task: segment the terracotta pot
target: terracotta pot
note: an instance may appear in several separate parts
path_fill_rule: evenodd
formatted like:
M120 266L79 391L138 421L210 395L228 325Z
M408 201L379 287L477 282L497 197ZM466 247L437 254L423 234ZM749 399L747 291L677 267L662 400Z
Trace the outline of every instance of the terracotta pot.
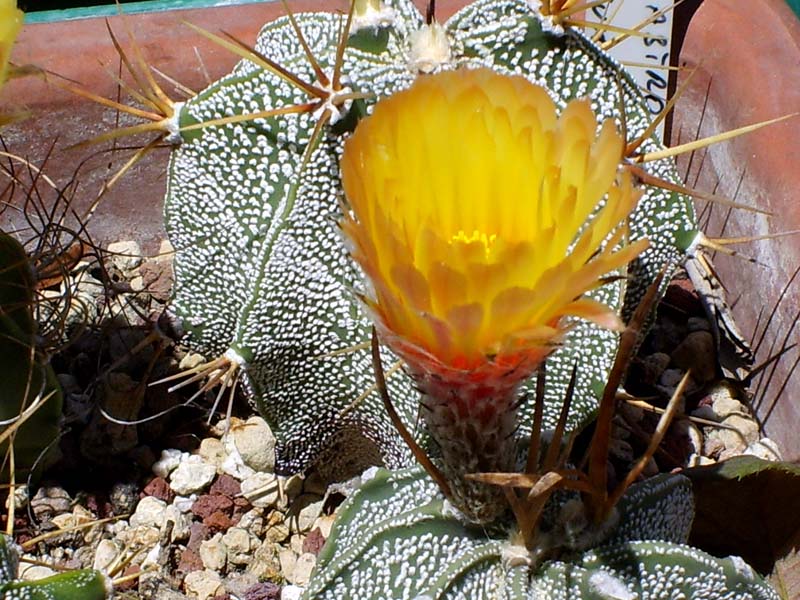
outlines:
M783 0L753 0L749 2L705 0L689 26L681 57L683 65L698 69L686 94L678 102L673 130L673 144L797 112L800 107L800 23ZM703 227L709 236L754 236L800 229L800 118L795 118L682 158L680 162L689 182L706 191L717 189L717 193L770 212L772 217L715 205ZM742 329L758 346L757 363L767 360L784 346L799 340L794 328L800 304L800 281L795 280L781 300L781 294L800 265L800 238L796 235L738 246L742 254L754 258L760 265L717 253L715 264L721 279L728 288L729 300L735 301L734 316ZM790 459L800 459L800 437L796 434L800 417L800 378L794 373L799 354L795 348L756 380L754 406L767 434L778 442Z

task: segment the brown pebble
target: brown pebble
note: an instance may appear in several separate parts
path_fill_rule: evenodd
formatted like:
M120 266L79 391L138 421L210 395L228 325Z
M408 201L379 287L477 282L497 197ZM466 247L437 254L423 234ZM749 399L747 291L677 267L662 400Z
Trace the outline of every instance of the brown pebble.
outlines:
M136 589L138 586L138 578L130 578L132 579L114 585L114 591L119 592ZM141 569L138 565L130 565L123 571L123 577L140 573Z
M166 266L153 261L145 261L139 268L139 272L143 279L145 287L150 295L159 302L164 303L170 298L172 286L172 280L169 269Z
M725 449L724 444L717 438L712 438L706 437L704 441L703 450L703 456L717 460Z
M226 496L232 499L241 493L241 487L239 482L231 476L226 474L221 474L214 482L209 490L209 494Z
M318 555L325 543L325 538L318 527L311 531L303 541L302 547L303 553L311 553L315 555Z
M199 553L187 548L181 553L181 557L176 571L179 576L182 577L191 572L196 571L203 570L204 566Z
M198 522L193 522L190 526L190 533L189 540L187 543L187 548L192 550L198 552L201 543L210 537L210 532L208 527L202 523Z
M215 512L203 519L203 524L207 526L210 533L223 532L227 531L233 524L232 519L222 512Z
M175 495L174 491L170 488L169 484L163 477L156 477L149 482L145 487L141 495L142 497L147 496L151 496L161 500L169 504L174 500Z
M234 504L232 500L226 496L220 495L213 495L205 494L198 497L196 501L192 504L191 512L199 518L204 519L216 512L221 512L229 516L232 514Z
M272 582L260 582L247 589L244 596L244 600L279 600L281 595L281 587Z
M83 501L83 504L86 509L95 514L99 514L100 510L100 502L95 494L90 493L86 495Z
M705 314L702 302L698 293L695 289L690 280L688 279L674 279L667 288L663 301L667 304L677 308L688 315L701 316Z
M242 516L253 508L250 502L246 498L242 497L239 497L234 499L233 503L234 505L232 517L234 524L238 523Z
M706 331L697 331L689 333L686 337L671 354L673 364L684 371L691 369L692 377L700 383L705 383L716 379L716 352L714 340L712 334Z

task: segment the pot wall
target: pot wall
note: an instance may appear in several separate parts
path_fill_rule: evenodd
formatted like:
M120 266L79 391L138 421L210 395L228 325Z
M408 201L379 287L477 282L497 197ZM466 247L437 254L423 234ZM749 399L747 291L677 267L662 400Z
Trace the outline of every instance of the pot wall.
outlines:
M118 73L119 61L106 27L107 20L123 46L129 48L126 26L132 31L148 63L188 87L196 91L229 72L237 61L237 57L207 40L183 24L187 21L213 32L225 31L246 42L253 43L262 25L284 14L281 2L269 1L257 4L136 14L125 17L93 18L25 25L14 48L12 59L17 64L32 64L82 84L85 88L107 98L116 98L117 87L111 74ZM3 129L2 136L10 150L40 166L52 148L45 170L51 178L62 185L71 179L77 165L83 164L77 178L80 184L73 206L82 215L104 183L130 156L130 152L110 154L111 144L76 149L69 147L119 126L137 122L125 116L117 124L114 112L34 78L10 81L4 89L0 107L27 108L32 114L31 118ZM161 221L161 208L165 190L165 173L168 151L162 148L139 162L103 199L92 220L91 233L96 244L123 239L138 239L146 253L156 252L165 235ZM337 8L346 13L348 0L291 0L290 5L294 13ZM442 21L466 4L468 0L441 0L437 4L437 18ZM20 214L6 211L1 218L11 220L10 227L23 227L24 222ZM173 99L181 99L162 78L158 80ZM416 4L423 10L427 2L420 0ZM117 143L123 146L132 143L127 139Z
M677 104L672 144L710 135L795 112L800 108L800 23L783 0L752 0L746 3L729 0L705 0L689 26L681 56L682 64L697 71L687 92ZM772 217L715 205L704 229L709 236L755 236L800 229L800 118L795 118L680 159L689 182L701 190L712 191L718 184L717 193L770 212ZM800 235L736 246L744 255L754 258L759 264L718 254L714 262L722 282L728 287L728 301L735 301L734 316L746 336L757 343L764 336L758 348L757 363L765 361L785 344L799 341L795 325L800 304L800 277L791 285L782 301L780 296L800 264ZM774 368L768 368L756 388L754 406L767 434L779 443L789 459L800 459L800 436L796 435L800 417L800 379L794 371L799 354L796 348L785 355Z
M111 143L91 147L69 148L73 145L120 126L137 122L124 115L116 123L114 112L35 78L29 77L10 81L3 91L3 103L10 108L25 108L33 115L29 119L3 129L2 135L9 149L40 166L52 146L52 152L44 171L62 185L69 181L78 164L85 160L78 175L80 186L73 206L82 214L91 203L102 185L130 156L130 152L110 154ZM183 24L184 20L214 32L222 29L251 44L263 24L283 14L283 7L277 2L227 7L171 11L108 18L108 22L123 45L129 49L125 23L136 38L148 63L193 90L198 90L230 71L238 59L235 55L216 46ZM119 61L107 31L105 17L25 25L14 48L12 59L16 64L32 64L61 75L104 97L117 98L117 89L112 74L118 73ZM162 148L139 162L103 199L92 221L90 230L97 244L123 239L138 239L146 252L155 252L164 236L161 208L165 190L165 170L168 152ZM291 7L298 12L340 5L344 10L348 2L294 0ZM22 225L19 214L6 211L2 218L12 220L12 226ZM158 80L172 98L181 99L163 79ZM131 144L130 138L117 143L123 146Z

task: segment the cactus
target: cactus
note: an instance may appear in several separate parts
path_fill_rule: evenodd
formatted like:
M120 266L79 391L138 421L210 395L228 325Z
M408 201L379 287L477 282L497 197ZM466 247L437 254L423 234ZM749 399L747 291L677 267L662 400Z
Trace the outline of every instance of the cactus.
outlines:
M216 38L246 57L233 72L175 109L175 127L181 142L172 153L165 209L166 228L176 251L173 309L187 332L186 343L211 359L206 369L212 381L230 384L240 376L249 399L277 431L279 471L290 472L342 455L341 447L365 449L353 432L372 441L389 468L408 464L409 454L389 422L372 384L368 349L369 321L350 291L361 281L342 245L336 223L340 216L341 184L337 165L343 142L375 102L408 87L420 72L485 66L504 74L520 73L548 90L559 108L575 97L588 97L599 117L624 121L629 138L643 152L658 148L636 88L618 66L574 29L565 29L523 0L480 1L468 6L443 25L427 24L410 1L357 3L349 30L339 15L321 13L282 18L263 27L254 51L243 50L240 44ZM678 264L696 233L690 198L650 184L629 223L632 240L648 237L651 246L630 267L628 280L615 281L591 293L592 298L628 314L661 267ZM578 323L550 359L545 423L554 426L573 364L581 365L569 425L574 429L591 418L616 349L617 335L591 323ZM419 408L408 378L398 374L387 381L402 421L413 430ZM653 180L678 181L671 162L663 160L640 166ZM397 360L385 351L387 371ZM530 404L522 405L520 416L530 415ZM533 379L523 385L523 392L533 390ZM531 434L522 424L521 437Z
M23 246L7 233L0 231L0 380L3 386L0 398L0 418L5 428L0 436L3 459L3 480L14 484L25 478L35 466L43 466L43 458L59 434L62 403L61 390L47 356L39 344L39 326L33 312L37 279L32 263ZM8 535L0 534L0 596L5 600L105 600L113 594L113 584L105 574L95 570L72 570L35 581L17 580L21 550ZM23 13L16 8L16 0L0 0L0 87L5 83L11 46L23 20ZM0 125L9 119L0 114Z
M356 259L372 283L364 295L384 343L401 356L425 395L422 412L442 462L425 464L436 484L418 469L396 473L377 471L343 507L305 598L621 597L678 594L694 597L777 597L739 558L718 559L685 545L691 521L691 491L682 476L664 476L630 488L617 503L591 475L571 481L549 452L526 500L505 490L517 518L516 527L506 519L501 496L469 483L470 472L486 468L485 448L473 440L500 439L510 450L489 468L513 471L517 451L524 453L562 416L551 445L592 417L618 345L617 335L583 321L556 338L561 346L548 360L548 379L536 403L512 400L535 382L509 386L508 402L491 403L501 430L487 433L472 425L488 420L448 413L437 423L438 397L447 409L461 391L483 397L487 392L472 389L482 367L464 366L450 381L450 370L431 365L431 341L421 341L392 320L420 289L420 283L397 284L401 295L396 305L386 305L389 282L370 244L401 255L411 249L391 249L390 230L358 231L359 221L374 225L380 218L353 203L371 185L380 192L383 181L371 184L351 174L343 212L339 160L345 176L364 168L366 178L387 167L360 154L348 163L346 139L353 146L397 143L388 132L356 144L370 113L411 86L417 74L486 67L504 77L521 74L545 91L563 113L581 111L569 101L589 97L596 121L615 120L626 133L618 169L644 183L641 199L627 221L631 256L639 254L625 278L604 286L586 285L594 305L577 308L603 322L598 306L630 316L659 271L678 264L697 236L693 210L668 159L634 168L636 157L659 149L639 94L622 70L580 34L558 22L558 14L520 1L477 1L442 26L426 23L409 3L358 5L343 31L336 17L324 14L291 16L264 27L255 50L227 77L186 103L177 114L183 143L173 154L165 215L176 252L175 308L196 348L227 360L210 363L215 370L240 368L254 405L277 427L282 447L278 458L284 469L301 469L324 453L349 424L340 418L355 396L368 389L367 322L347 292L360 282L337 241L336 221L342 221ZM403 463L402 447L375 397L369 396L349 416L378 447L389 467ZM394 377L385 391L400 407L397 425L409 429L417 409L406 380ZM622 239L618 236L599 254L611 256ZM549 478L560 483L534 493ZM493 375L487 387L496 389L501 375ZM589 498L555 488L588 491ZM430 169L453 171L428 159ZM564 396L575 402L559 412ZM308 437L308 423L322 425ZM603 219L596 207L589 221ZM542 355L523 371L526 378ZM404 133L414 125L396 125Z
M577 1L477 0L443 25L424 21L410 0L356 1L347 18L325 13L288 16L264 27L253 50L235 39L202 33L245 58L232 73L184 103L160 124L175 147L170 162L164 221L176 252L173 309L186 334L185 343L211 360L188 373L190 382L209 376L200 393L220 383L221 394L241 381L249 399L277 431L279 472L336 462L346 450L351 468L379 457L392 469L411 463L409 446L434 482L419 467L393 473L378 469L344 505L305 598L637 597L776 598L774 593L740 558L718 559L685 545L692 516L690 486L682 476L663 476L628 488L638 469L610 495L606 489L605 464L614 397L624 364L613 362L622 339L613 332L618 312L641 328L647 314L637 307L649 288L648 309L659 290L659 273L673 269L700 240L690 199L669 158L662 157L642 97L623 69L568 23ZM434 127L355 142L376 116L406 91L421 89L414 81L450 72L486 71L503 80L477 91L516 86L522 95L546 97L544 113L520 108L526 119L533 111L556 156L530 184L557 199L570 227L532 241L549 252L547 236L567 237L566 258L552 267L567 268L557 306L542 310L542 320L522 319L506 334L518 342L520 362L507 364L509 339L488 339L477 359L462 350L473 341L428 309L419 279L412 270L383 272L382 251L400 267L412 233L374 226L386 216L363 210L386 189L397 193L404 173L367 160L360 147L402 155L399 138L442 134ZM569 468L566 432L579 429L600 412L588 472ZM586 175L562 196L552 192L576 165L587 173L611 157L611 173L588 200L581 191L594 176ZM464 227L445 242L491 253L492 232ZM422 143L415 170L452 178L448 154L440 149L430 160ZM410 331L395 317L417 301ZM374 337L369 353L370 318L375 321L385 360ZM411 376L382 377L404 362ZM555 430L545 451L539 444L546 429ZM547 354L547 380L535 369ZM428 338L414 327L433 322ZM348 251L369 279L366 287ZM622 337L628 353L636 341ZM415 428L418 412L427 427ZM422 409L413 387L423 391ZM462 129L451 127L455 144ZM350 245L341 244L341 227Z
M0 453L2 457L2 481L22 482L58 434L62 400L60 389L47 359L39 347L37 338L38 326L32 312L36 279L25 250L14 238L0 230L0 380L3 384L0 400L0 421L5 429L0 436ZM11 48L23 21L23 13L16 6L15 0L2 0L0 4L0 89L8 76ZM14 115L0 115L0 125L13 120ZM17 423L24 416L26 420L20 427ZM13 446L13 461L8 453Z
M515 543L508 530L497 526L487 529L464 523L421 469L415 468L391 473L378 468L364 475L362 485L342 506L328 542L319 557L317 569L303 597L309 600L333 599L490 598L520 599L525 598L654 598L681 597L697 599L778 599L777 595L739 557L720 559L685 545L692 519L691 485L683 475L661 475L631 487L616 509L612 528L594 531L572 518L569 510L552 511L536 554Z
M33 581L20 581L16 579L19 560L19 549L8 536L0 534L0 596L5 600L104 600L111 597L113 587L108 577L96 570L74 570Z
M43 465L42 457L58 436L61 416L62 394L54 373L46 355L39 346L37 338L38 326L32 314L35 278L28 257L23 247L8 234L0 232L0 378L3 382L2 401L0 405L0 417L11 437L14 453L13 472L16 482L23 482L35 464ZM8 459L9 443L4 434L0 450L4 457L3 479L9 481L11 466ZM24 422L18 429L15 424L27 411Z

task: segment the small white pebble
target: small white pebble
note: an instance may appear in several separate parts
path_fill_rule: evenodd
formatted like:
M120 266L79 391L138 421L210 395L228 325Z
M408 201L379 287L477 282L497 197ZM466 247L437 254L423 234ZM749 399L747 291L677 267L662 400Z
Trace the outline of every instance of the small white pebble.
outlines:
M207 463L199 455L192 455L182 460L176 469L171 473L170 480L170 488L178 494L185 495L201 491L211 484L216 475L216 467Z
M46 566L40 565L31 565L23 562L19 568L19 578L24 581L33 581L43 579L56 574L56 571ZM32 560L37 560L37 558L28 556L28 558L32 558Z
M292 575L291 583L299 585L305 585L309 582L316 563L316 556L312 553L303 553L297 558Z
M225 545L222 540L223 535L217 532L212 538L202 541L199 548L199 555L205 568L214 571L222 571L225 567L227 559L227 550Z
M121 545L113 540L104 539L100 541L95 551L95 555L93 561L92 568L96 570L108 570L109 568L119 555L122 549Z
M194 594L197 600L208 600L220 593L225 592L220 575L214 571L206 570L202 571L194 571L187 574L184 580L184 587L187 592Z
M254 507L261 508L266 508L277 506L280 501L281 496L278 478L276 475L269 473L255 473L241 482L241 493Z
M249 418L245 423L233 428L231 432L234 443L242 459L243 463L256 471L263 472L273 472L275 464L275 447L276 441L271 429L264 419L258 416Z
M746 455L751 455L769 461L779 461L783 459L779 448L775 442L769 438L765 437L748 445L743 454Z
M172 449L167 449L162 451L161 456L152 466L152 470L155 475L162 478L167 479L172 471L180 464L182 453L180 450Z
M173 506L182 513L187 513L191 511L192 506L197 499L197 494L190 494L189 496L185 496L177 495L174 499L172 505Z
M300 600L305 588L295 585L289 585L283 587L281 591L281 595L280 600Z
M167 505L163 500L150 496L146 496L139 501L133 515L129 518L131 527L141 527L146 526L159 528L163 525L165 517Z
M123 271L129 271L139 266L142 262L142 249L136 241L129 240L110 243L107 248L111 255L110 259L113 264Z
M243 459L236 446L231 435L225 435L223 438L223 443L226 455L220 466L222 472L231 476L240 481L243 481L257 472L245 464Z

